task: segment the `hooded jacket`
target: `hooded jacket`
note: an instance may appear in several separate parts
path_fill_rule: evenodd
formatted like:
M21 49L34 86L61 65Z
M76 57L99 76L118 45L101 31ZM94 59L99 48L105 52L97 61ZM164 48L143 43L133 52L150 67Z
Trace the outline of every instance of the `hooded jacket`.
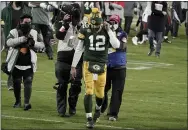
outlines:
M3 9L1 13L1 18L4 22L5 23L4 27L4 31L5 39L6 39L11 29L12 23L12 10L13 12L12 3L14 2L10 2L8 6ZM31 9L24 4L22 8L21 9L23 14L27 14L31 15Z

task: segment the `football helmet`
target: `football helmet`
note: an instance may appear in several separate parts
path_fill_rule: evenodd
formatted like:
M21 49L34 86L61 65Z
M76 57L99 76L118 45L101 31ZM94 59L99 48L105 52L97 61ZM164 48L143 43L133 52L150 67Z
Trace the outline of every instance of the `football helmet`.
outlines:
M98 8L92 8L91 18L90 19L90 23L93 29L94 28L100 28L101 24L103 23L103 19L102 19L100 11L99 12Z

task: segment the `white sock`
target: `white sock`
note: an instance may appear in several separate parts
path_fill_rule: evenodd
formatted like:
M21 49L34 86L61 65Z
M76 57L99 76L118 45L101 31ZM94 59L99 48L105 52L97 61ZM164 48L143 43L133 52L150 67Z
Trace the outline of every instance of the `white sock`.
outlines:
M92 117L92 113L86 113L86 118Z
M101 106L98 106L96 103L96 110L100 110L101 108Z
M168 37L169 36L164 36L164 39L167 39Z

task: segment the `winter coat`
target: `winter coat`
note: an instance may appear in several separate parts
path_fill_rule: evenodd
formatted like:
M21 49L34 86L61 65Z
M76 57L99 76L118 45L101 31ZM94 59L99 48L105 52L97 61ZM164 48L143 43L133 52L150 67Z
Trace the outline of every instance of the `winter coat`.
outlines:
M12 72L14 68L17 61L17 60L19 53L20 48L18 47L17 46L21 44L20 39L21 37L18 36L18 30L16 29L12 29L9 34L8 38L7 39L7 45L9 48L7 57L6 61L8 64L8 71L11 72ZM34 48L35 47L37 49L42 49L44 48L44 44L42 44L39 42L37 42L37 31L36 31L32 29L31 28L30 35L34 37L33 38L35 42ZM34 72L36 72L37 66L37 56L35 52L31 49L30 50L31 56L31 60L33 71Z
M4 33L6 39L11 29L12 25L12 12L13 10L12 5L12 1L8 6L3 9L1 13L1 18L4 22L5 23L4 28ZM21 13L26 14L32 15L31 14L31 9L25 5L24 4L22 10L24 11Z

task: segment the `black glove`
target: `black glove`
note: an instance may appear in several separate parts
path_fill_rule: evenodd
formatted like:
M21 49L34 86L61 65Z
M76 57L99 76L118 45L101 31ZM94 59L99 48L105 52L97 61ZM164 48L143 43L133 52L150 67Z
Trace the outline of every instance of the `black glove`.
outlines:
M30 34L28 37L27 43L28 47L34 47L35 43L35 42L32 36Z

